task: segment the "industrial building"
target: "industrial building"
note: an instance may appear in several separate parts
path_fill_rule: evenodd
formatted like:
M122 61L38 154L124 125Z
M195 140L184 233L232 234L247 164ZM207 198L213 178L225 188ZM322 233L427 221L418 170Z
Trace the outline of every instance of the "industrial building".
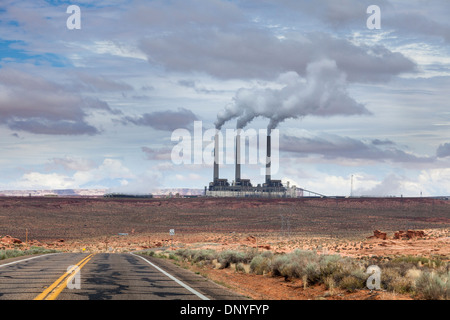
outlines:
M240 149L241 137L239 133L236 136L236 150L235 154L236 158L235 165L235 180L230 184L227 179L221 179L219 176L219 139L217 132L215 136L214 155L213 181L209 183L209 188L205 187L205 196L218 197L259 197L274 198L297 197L296 186L283 186L281 180L271 180L271 137L269 133L267 136L266 168L265 183L255 186L254 187L249 179L242 179L241 176Z

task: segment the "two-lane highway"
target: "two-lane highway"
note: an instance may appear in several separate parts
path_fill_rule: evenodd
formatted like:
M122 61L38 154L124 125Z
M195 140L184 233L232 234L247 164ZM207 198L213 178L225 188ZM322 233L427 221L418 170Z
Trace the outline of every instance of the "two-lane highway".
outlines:
M150 257L127 253L120 254L98 253L93 255L78 253L60 253L33 257L24 257L10 261L0 261L0 299L7 300L42 300L46 299L71 300L195 300L218 299L223 300L244 298L192 272L180 268L167 261Z

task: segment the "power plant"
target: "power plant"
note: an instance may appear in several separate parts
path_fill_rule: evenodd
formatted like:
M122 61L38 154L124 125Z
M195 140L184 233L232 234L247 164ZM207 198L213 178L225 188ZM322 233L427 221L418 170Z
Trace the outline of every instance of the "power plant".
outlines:
M219 176L219 139L218 132L216 132L214 144L214 158L213 181L209 183L209 188L205 188L205 196L218 197L265 197L269 198L296 197L296 186L283 186L281 180L271 180L271 137L270 132L267 136L266 164L265 181L262 185L253 186L250 180L241 178L241 140L240 129L236 136L235 167L235 180L230 184L227 179L221 179Z

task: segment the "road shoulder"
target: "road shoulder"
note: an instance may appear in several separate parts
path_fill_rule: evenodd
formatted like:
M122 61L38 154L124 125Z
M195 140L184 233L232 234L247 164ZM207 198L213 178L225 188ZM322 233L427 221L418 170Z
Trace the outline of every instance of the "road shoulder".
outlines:
M192 288L200 292L212 300L248 300L250 299L237 293L208 279L203 276L192 271L181 267L174 264L171 260L153 257L143 254L135 253L151 262L186 284Z

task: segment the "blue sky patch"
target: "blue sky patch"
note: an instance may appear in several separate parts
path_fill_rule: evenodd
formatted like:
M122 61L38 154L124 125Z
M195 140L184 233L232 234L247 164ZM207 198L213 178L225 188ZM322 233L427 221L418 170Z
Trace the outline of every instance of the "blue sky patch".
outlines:
M0 39L0 61L4 61L20 63L31 63L37 65L48 65L59 68L66 67L71 65L70 61L66 58L60 55L52 53L46 53L38 54L29 52L21 48L26 46L25 42L21 41L16 41L6 40Z

